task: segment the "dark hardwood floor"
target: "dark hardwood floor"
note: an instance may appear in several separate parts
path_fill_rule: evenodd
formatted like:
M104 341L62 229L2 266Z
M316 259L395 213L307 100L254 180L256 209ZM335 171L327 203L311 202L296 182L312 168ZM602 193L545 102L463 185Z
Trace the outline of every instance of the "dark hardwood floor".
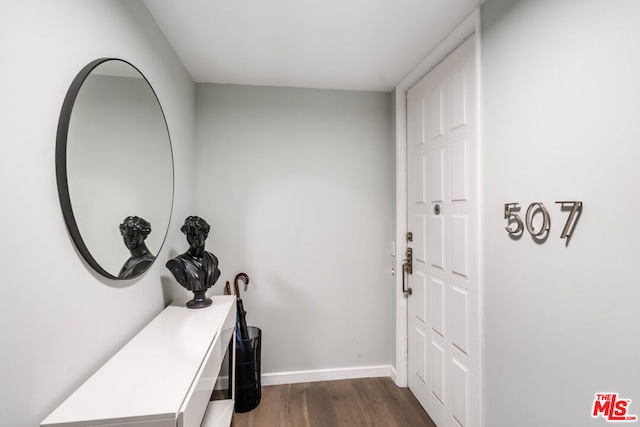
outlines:
M232 427L325 427L344 426L353 427L362 426L435 427L435 425L408 389L397 387L390 378L369 378L363 379L331 381L263 387L260 405L251 412L233 415Z

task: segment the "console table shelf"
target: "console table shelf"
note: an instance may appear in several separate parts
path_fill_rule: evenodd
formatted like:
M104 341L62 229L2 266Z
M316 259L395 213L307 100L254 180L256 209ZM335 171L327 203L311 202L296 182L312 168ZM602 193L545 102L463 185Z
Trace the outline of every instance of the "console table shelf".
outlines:
M187 309L182 302L170 305L164 310L42 422L41 427L87 427L91 426L146 427L174 427L229 426L233 409L233 400L209 402L228 344L234 337L236 314L235 296L214 296L211 307L199 309ZM233 353L232 365L235 365ZM202 422L208 419L208 425Z
M234 410L234 400L220 400L210 402L207 409L205 417L200 427L226 427L230 426L232 417Z

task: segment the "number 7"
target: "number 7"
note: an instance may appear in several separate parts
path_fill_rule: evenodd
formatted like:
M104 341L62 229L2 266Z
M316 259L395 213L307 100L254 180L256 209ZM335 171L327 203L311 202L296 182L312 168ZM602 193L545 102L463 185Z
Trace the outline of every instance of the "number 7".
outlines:
M560 237L562 238L566 238L570 237L570 233L575 225L576 215L582 207L582 201L558 201L554 203L563 205L568 204L573 204L573 206L562 233Z

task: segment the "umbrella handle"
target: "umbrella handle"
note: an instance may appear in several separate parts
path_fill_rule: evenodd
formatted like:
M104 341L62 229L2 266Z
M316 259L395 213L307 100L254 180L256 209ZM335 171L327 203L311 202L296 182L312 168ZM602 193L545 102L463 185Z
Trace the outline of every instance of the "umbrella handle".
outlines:
M225 287L226 293L227 295L231 295L231 289L229 281L226 281L226 283Z
M244 279L245 284L249 284L249 278L247 274L243 272L242 272L238 274L237 274L234 280L234 285L237 297L240 299L240 292L238 282L240 278Z

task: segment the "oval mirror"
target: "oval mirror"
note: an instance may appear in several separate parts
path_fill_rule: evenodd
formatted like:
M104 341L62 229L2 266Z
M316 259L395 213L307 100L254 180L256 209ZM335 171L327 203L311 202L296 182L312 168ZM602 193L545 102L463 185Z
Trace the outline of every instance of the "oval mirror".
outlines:
M56 145L56 172L61 206L69 232L78 250L90 266L104 276L114 279L128 279L139 276L153 263L163 244L167 232L172 210L174 185L173 158L169 134L164 115L155 93L149 83L139 70L125 60L104 58L92 62L82 69L73 81L64 101L59 122Z

